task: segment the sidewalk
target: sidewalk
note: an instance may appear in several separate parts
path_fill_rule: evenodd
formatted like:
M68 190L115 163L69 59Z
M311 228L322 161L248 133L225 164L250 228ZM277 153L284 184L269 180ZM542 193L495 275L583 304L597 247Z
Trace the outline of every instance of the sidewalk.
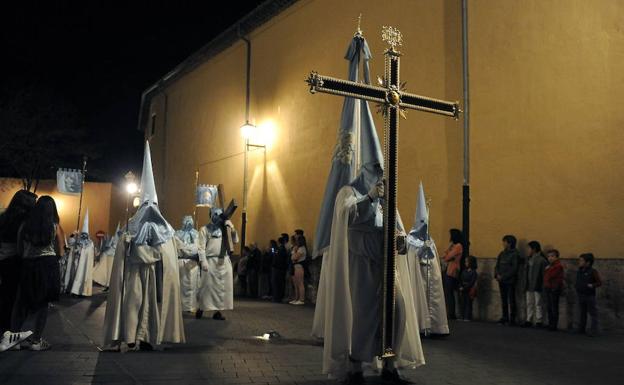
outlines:
M314 311L313 307L297 307L266 302L237 300L234 312L226 312L227 321L221 322L207 318L196 320L190 317L185 319L188 343L160 352L111 353L99 351L106 295L99 294L87 299L64 299L52 309L45 335L54 347L48 352L11 351L0 353L0 384L256 384L336 384L321 374L322 346L309 336ZM423 340L427 366L404 373L418 384L621 384L623 371L621 361L624 351L624 335L615 334L594 338L561 332L551 333L546 331L504 327L493 324L452 322L452 337ZM276 330L283 336L281 340L268 342L254 338L269 330ZM378 383L372 378L368 384Z

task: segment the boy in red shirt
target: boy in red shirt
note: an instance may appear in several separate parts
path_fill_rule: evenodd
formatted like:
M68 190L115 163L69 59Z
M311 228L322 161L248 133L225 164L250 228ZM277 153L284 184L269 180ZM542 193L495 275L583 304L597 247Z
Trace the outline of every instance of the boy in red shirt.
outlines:
M544 274L544 292L547 301L549 329L551 331L556 331L559 318L559 300L563 288L564 274L564 269L559 258L560 255L558 250L552 249L547 252L549 264L546 268Z

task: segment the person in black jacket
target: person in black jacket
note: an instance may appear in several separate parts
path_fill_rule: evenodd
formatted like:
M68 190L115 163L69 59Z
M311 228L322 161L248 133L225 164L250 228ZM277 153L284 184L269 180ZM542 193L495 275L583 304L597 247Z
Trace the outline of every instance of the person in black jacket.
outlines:
M516 320L516 308L515 288L520 256L516 246L517 239L512 235L505 235L502 240L504 249L498 256L495 268L495 278L498 282L501 296L502 316L498 322L503 325L507 324L514 325Z
M588 336L596 336L598 332L598 321L596 301L596 288L601 286L602 282L598 273L593 267L594 257L593 253L584 253L579 256L579 269L577 272L576 286L575 284L580 310L579 333L583 334L586 332L587 314L591 315L591 328Z
M272 245L274 241L271 242L272 246L276 248L276 252L274 253L271 268L271 285L273 297L273 301L276 302L281 303L283 299L285 291L286 274L288 269L289 261L289 252L287 251L286 244L288 240L288 234L285 239L283 236L279 238L279 244Z
M258 248L256 243L252 243L250 246L251 251L248 258L247 265L247 291L248 297L253 298L258 298L258 275L260 268L261 259L262 255L260 250Z
M261 258L259 266L259 284L258 294L261 299L266 300L271 299L272 295L271 284L271 278L272 264L274 257L274 255L277 251L277 244L275 240L270 240L269 247L261 254Z

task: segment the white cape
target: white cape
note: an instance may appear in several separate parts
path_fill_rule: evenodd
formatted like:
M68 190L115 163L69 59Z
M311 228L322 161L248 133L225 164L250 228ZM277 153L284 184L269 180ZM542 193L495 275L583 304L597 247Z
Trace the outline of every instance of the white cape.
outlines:
M186 243L176 235L174 235L174 242L176 246L178 254L178 263L182 303L183 311L194 312L197 308L197 296L200 274L198 261L189 257L193 257L197 258L198 254L198 237L195 238L193 243Z
M213 236L204 225L200 230L199 241L199 255L200 261L205 260L208 264L208 271L201 271L197 299L199 309L212 311L233 309L233 270L231 261L227 251L223 258L219 258L222 245L222 236ZM231 231L233 243L238 243L239 241L237 232L232 227Z
M92 281L94 258L94 245L92 241L88 241L85 245L77 243L70 248L67 259L65 269L63 286L64 290L72 294L83 296L92 296Z
M125 241L126 233L120 237L115 254L104 323L104 346L116 346L119 342L134 343L142 341L155 345L165 343L185 343L185 336L181 305L177 258L173 238L156 247L145 245L137 247L135 261L125 255L129 243ZM162 297L159 304L156 271L155 266L158 260L162 260Z
M349 279L349 255L348 232L350 212L355 209L357 199L351 186L345 186L338 193L335 204L331 230L330 245L324 254L314 319L312 334L324 340L323 357L323 372L333 377L342 377L348 368L348 361L351 353L353 324L358 321L353 318L354 309L351 299L351 289ZM425 363L420 338L418 320L415 311L409 311L415 309L414 288L410 277L407 259L403 254L397 258L397 298L403 297L404 311L397 311L399 327L396 334L398 337L395 343L396 363L399 367L416 367ZM371 329L371 335L376 332Z
M431 249L433 253L433 258L426 260L419 257L425 250L424 242L417 240L408 240L408 255L407 259L410 271L413 278L413 286L416 290L415 296L417 313L421 332L444 335L449 334L449 327L447 317L440 264L437 249L434 242L431 240Z
M99 261L96 264L93 270L93 281L102 286L107 287L109 286L115 252L115 248L109 248L101 253Z

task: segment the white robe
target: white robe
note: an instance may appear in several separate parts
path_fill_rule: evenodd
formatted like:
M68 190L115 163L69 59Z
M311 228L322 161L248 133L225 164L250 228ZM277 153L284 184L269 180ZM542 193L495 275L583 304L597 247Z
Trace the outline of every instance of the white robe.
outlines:
M341 377L346 373L350 356L355 359L374 363L381 349L378 332L380 319L379 310L381 303L381 277L383 273L383 232L381 210L377 210L378 204L368 204L368 213L361 212L363 205L358 203L369 199L350 186L345 186L339 191L335 203L329 249L324 253L313 327L313 335L324 339L323 360L323 372L333 377ZM397 367L414 367L424 364L424 359L415 309L414 292L406 256L400 254L397 260L397 304L394 348Z
M142 341L155 345L166 343L185 343L185 334L182 313L176 249L172 238L157 247L145 245L136 247L134 252L126 255L129 244L124 233L120 238L115 254L104 323L104 346L115 346L121 342L134 343ZM158 304L158 289L155 264L162 260L162 298Z
M93 270L93 281L102 286L107 287L109 286L115 252L115 248L112 247L107 249L100 254L100 259L96 264Z
M94 258L94 244L90 240L84 244L77 243L70 248L67 259L63 284L64 290L74 295L87 296L92 296L92 282Z
M418 257L424 253L426 248L423 241L416 239L411 239L407 241L408 247L408 264L414 280L415 295L418 316L421 332L444 335L449 333L449 329L446 310L441 271L437 249L433 240L430 244L434 257L428 260Z
M199 240L196 236L193 243L186 243L176 236L174 236L175 243L178 255L178 262L180 283L182 304L183 311L192 312L196 310L197 306L197 296L199 280L199 268L198 261L194 259L189 259L189 257L198 256L198 252Z
M222 237L212 235L204 225L200 230L199 241L199 260L208 262L208 271L201 271L201 275L198 292L198 308L211 311L229 310L233 309L233 273L231 259L226 251L224 258L219 258L222 245ZM233 244L239 242L237 233L233 227L231 231Z

